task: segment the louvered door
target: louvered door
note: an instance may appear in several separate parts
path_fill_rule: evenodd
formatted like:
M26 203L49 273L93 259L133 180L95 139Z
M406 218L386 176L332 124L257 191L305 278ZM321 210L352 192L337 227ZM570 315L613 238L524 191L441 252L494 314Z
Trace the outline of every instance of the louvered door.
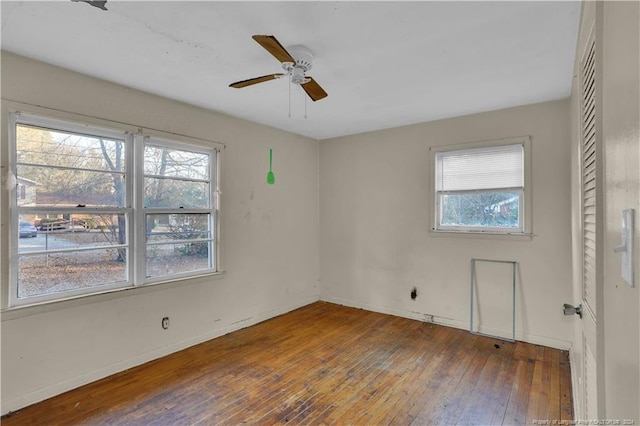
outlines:
M598 337L601 326L599 322L600 306L602 295L602 252L601 223L602 219L601 174L601 148L598 105L599 100L598 87L598 51L594 32L592 30L580 62L581 130L580 138L581 150L582 235L583 248L582 253L582 295L583 315L580 324L582 332L582 375L581 404L583 412L578 414L588 419L598 419L601 412L602 395L600 389L602 382L601 366L602 344Z
M583 207L582 215L583 225L583 299L593 314L597 316L596 291L596 248L597 192L597 175L596 128L595 91L595 42L591 40L582 64L582 150L582 185Z

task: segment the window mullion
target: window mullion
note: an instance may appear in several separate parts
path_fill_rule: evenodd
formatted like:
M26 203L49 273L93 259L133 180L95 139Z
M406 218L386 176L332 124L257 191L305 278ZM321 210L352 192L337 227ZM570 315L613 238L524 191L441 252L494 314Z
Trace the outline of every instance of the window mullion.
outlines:
M15 231L19 229L19 212L17 206L17 182L11 186L9 193L10 201L9 200L10 213L10 227L11 231L10 236L10 248L9 259L10 281L8 287L8 297L4 298L2 308L6 307L5 303L11 306L15 305L18 299L18 232ZM10 139L9 153L11 176L17 177L17 133L16 126L19 113L11 113L9 119L9 141Z
M524 227L525 221L527 221L531 219L525 216L526 213L524 207L525 199L524 188L521 188L519 192L519 209L518 226L521 231L521 232L525 232L525 225Z
M50 215L55 214L123 214L127 215L131 210L130 208L120 207L106 208L108 207L58 207L54 206L48 207L37 207L22 206L14 208L18 214L30 213Z
M215 148L214 153L210 158L210 166L212 182L209 187L210 193L210 198L212 213L210 220L210 227L214 240L210 245L212 252L209 257L209 266L219 272L220 255L219 238L220 227L219 220L219 199L220 195L219 186L219 164L220 150Z
M154 179L173 180L189 182L208 183L206 184L210 183L210 179L206 179L190 178L177 176L167 175L162 175L146 174L145 177L148 178Z
M132 137L134 167L132 169L133 178L132 179L134 188L132 192L134 209L133 218L134 225L132 233L134 246L132 250L135 253L133 266L134 270L134 286L144 285L146 264L146 217L144 209L144 149L148 138L141 135L136 135Z
M89 168L81 168L69 166L48 165L33 163L18 162L16 166L33 167L57 170L74 171L98 173L113 175L113 174L126 175L126 171L114 171L101 169Z
M183 240L175 239L171 240L149 241L146 244L149 246L172 245L179 244L183 244L203 242L213 242L213 237L210 238L200 238Z
M206 208L157 208L144 208L145 213L148 215L173 214L209 214L213 213L211 208L204 209Z
M112 245L98 246L65 248L59 249L54 249L22 252L18 254L20 258L28 257L57 254L64 253L75 253L95 251L117 249L121 248L126 249L129 247L125 244L116 244Z

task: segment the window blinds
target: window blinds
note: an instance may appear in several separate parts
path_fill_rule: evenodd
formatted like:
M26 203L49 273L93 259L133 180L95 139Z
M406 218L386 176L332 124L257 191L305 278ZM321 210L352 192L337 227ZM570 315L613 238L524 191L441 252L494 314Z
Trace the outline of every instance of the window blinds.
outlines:
M443 152L436 153L436 190L440 192L457 191L466 191L513 188L524 188L524 148L522 143L517 144Z

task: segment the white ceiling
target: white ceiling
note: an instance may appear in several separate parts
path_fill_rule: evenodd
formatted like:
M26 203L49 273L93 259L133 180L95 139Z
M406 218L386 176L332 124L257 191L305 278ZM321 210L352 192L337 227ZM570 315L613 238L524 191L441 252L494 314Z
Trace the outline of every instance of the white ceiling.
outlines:
M2 49L117 83L317 139L322 139L568 97L570 90L581 3L564 1L550 2L363 2L322 2L110 1L106 12L85 3L68 1L24 2L1 1ZM301 43L316 53L311 74L330 96L317 102L307 101L307 120L304 116L304 94L298 86L292 88L291 119L288 115L288 80L276 80L240 89L227 87L232 82L281 71L280 63L250 37L255 34L274 34L285 47Z

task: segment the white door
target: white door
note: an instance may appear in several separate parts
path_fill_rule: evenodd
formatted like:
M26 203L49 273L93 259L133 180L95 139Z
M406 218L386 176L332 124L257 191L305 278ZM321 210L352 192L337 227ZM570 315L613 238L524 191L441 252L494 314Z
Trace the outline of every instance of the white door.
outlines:
M603 417L603 380L602 361L603 357L602 326L603 274L602 235L603 226L602 221L603 204L602 189L602 150L600 102L600 70L602 69L597 40L596 26L593 25L580 59L580 112L581 194L582 250L582 318L579 324L582 340L580 349L582 353L580 370L582 377L580 396L581 413L575 412L577 418L588 419L598 419Z

